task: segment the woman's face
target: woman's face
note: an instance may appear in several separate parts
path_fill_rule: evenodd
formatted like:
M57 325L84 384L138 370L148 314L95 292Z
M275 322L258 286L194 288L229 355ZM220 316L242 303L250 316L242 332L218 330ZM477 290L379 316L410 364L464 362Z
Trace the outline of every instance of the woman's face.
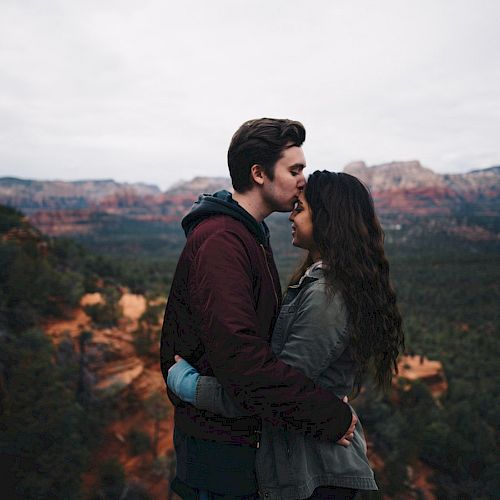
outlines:
M313 237L313 232L312 213L303 193L302 191L299 195L298 200L292 212L289 217L289 219L292 223L292 245L311 251L314 251L316 247Z

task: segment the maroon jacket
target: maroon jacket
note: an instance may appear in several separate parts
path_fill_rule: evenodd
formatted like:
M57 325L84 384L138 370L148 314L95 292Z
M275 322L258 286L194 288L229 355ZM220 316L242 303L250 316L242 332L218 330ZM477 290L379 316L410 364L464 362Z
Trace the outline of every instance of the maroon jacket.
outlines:
M190 230L185 247L180 257L174 277L163 323L161 345L161 367L165 379L176 354L182 356L203 375L215 375L237 404L256 416L239 418L228 418L198 409L182 401L169 390L169 396L175 406L175 425L184 432L194 437L228 443L256 445L261 417L284 428L331 440L338 440L349 427L352 418L350 408L330 392L317 386L300 371L285 364L273 355L270 345L271 333L279 311L281 294L278 275L264 229L225 192L220 192L212 197L201 197L198 205L183 221L186 230Z

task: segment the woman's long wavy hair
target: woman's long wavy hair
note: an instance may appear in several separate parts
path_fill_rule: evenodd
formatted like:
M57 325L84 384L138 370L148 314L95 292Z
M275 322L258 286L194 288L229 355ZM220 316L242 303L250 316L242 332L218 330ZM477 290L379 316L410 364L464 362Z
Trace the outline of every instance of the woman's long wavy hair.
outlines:
M336 293L341 293L347 309L351 332L351 349L358 368L355 379L356 394L367 376L372 376L378 388L387 389L391 383L393 372L397 373L397 357L404 348L404 339L401 316L396 303L396 296L389 279L389 264L384 251L384 234L374 209L373 200L367 188L355 177L349 174L315 170L308 179L304 196L312 211L313 238L322 259L327 286L327 294L331 297ZM310 254L292 278L291 283L295 285L312 261Z

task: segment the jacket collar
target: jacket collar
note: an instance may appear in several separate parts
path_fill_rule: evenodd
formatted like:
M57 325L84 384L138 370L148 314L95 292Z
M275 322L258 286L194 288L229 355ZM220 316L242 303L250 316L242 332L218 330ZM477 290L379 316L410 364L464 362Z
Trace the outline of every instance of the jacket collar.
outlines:
M315 281L323 277L323 268L324 268L322 260L320 260L310 265L307 269L296 285L289 286L289 288L300 288L304 283L308 283L312 281Z
M225 190L221 190L211 195L206 194L200 195L188 214L182 219L182 226L187 237L199 223L210 216L223 214L228 215L242 222L245 226L256 238L258 242L266 247L269 247L269 230L265 222L258 223L255 219L234 200L231 193Z

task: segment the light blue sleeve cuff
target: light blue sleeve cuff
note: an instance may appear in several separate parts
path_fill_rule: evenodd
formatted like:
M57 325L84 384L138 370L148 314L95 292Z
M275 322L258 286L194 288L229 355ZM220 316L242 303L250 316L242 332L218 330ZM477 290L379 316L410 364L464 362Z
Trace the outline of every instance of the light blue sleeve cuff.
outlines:
M167 382L168 387L182 400L191 404L195 403L196 389L200 375L198 371L185 360L181 360L173 365L168 371Z

